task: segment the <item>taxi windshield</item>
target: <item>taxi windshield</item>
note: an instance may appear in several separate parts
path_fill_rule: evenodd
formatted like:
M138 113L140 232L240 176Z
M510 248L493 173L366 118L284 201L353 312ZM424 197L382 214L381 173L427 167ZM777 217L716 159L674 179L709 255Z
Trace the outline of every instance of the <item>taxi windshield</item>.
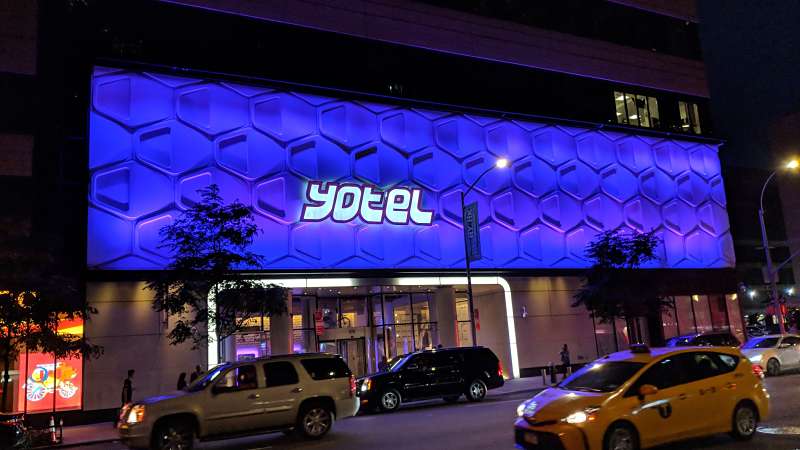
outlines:
M770 338L758 338L752 339L745 343L742 348L746 349L761 348L772 348L777 346L779 338L775 337Z
M595 392L609 392L613 391L623 384L642 368L646 364L642 363L625 361L613 361L609 362L595 362L585 366L557 385L558 388L569 390Z

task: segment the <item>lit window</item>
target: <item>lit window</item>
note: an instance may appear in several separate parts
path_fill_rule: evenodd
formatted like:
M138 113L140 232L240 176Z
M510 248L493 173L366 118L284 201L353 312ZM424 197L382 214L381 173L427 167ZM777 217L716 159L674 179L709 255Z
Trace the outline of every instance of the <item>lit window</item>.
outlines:
M681 125L681 130L685 132L690 132L696 134L701 134L701 128L699 116L698 104L694 103L679 101L679 109Z
M638 126L653 128L660 128L660 115L658 109L658 103L657 98L643 95L638 95L615 91L614 93L615 103L616 119L617 123Z

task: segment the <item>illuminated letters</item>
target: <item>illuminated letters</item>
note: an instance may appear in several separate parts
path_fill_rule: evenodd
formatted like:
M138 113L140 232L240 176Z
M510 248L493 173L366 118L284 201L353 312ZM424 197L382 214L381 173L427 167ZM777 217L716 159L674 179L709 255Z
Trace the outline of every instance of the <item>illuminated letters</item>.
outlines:
M373 186L363 186L351 183L326 183L313 181L308 184L306 192L306 200L301 213L301 221L310 222L320 222L330 217L332 221L342 223L353 221L357 216L366 224L379 224L385 221L392 224L403 225L411 223L418 225L432 225L433 211L422 210L422 190L418 188L397 187L384 192Z

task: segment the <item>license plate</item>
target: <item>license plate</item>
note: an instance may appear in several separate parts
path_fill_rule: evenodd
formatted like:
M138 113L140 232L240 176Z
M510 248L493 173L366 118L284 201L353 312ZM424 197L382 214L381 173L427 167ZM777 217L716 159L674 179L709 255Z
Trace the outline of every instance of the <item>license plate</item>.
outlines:
M533 445L538 445L538 436L534 433L525 433L523 436L525 443Z

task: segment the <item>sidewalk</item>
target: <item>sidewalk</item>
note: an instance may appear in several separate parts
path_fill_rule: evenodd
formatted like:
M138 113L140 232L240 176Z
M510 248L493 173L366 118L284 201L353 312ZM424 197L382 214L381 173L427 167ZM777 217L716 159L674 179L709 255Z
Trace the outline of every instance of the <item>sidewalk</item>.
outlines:
M63 436L62 443L54 446L46 447L49 448L65 448L83 445L110 442L118 439L118 434L112 422L102 422L94 424L74 426L65 426L63 429Z
M525 378L521 378L506 380L505 384L501 388L493 389L488 392L488 395L506 395L520 393L531 393L531 396L549 386L543 385L541 377L527 377Z

